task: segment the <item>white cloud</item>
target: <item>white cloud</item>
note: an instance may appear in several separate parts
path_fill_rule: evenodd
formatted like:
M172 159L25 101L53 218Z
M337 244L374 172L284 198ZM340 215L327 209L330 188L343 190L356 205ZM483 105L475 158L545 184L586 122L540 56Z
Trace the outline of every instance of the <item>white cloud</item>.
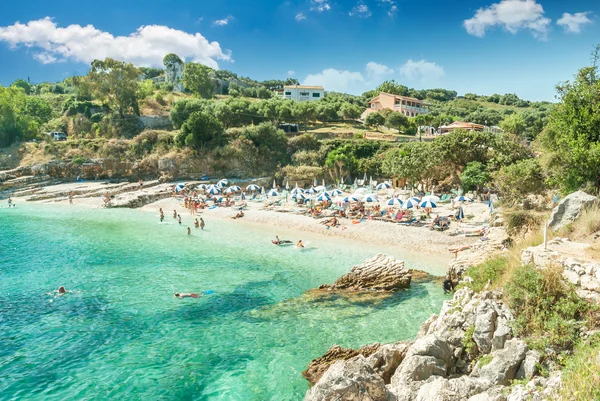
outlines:
M297 73L293 70L289 70L287 74L291 77L295 75Z
M353 92L354 87L361 86L365 83L365 79L360 72L352 72L345 70L339 70L331 68L322 71L322 72L315 74L309 74L303 81L303 85L322 85L327 91L348 92Z
M536 38L542 39L546 40L551 20L545 17L543 7L534 0L503 0L498 3L492 5L486 8L479 9L471 19L465 20L463 24L468 33L480 37L485 36L486 30L491 27L501 26L511 33L514 34L523 29L529 29Z
M395 17L396 14L398 10L398 7L395 5L393 5L388 12L388 16L391 18Z
M210 42L199 33L192 34L164 26L156 25L143 26L128 36L114 36L107 32L99 30L92 26L70 25L66 27L58 27L50 17L22 24L18 22L13 25L0 28L0 41L7 42L13 49L22 46L35 50L34 58L44 63L50 63L69 60L88 64L95 59L113 58L119 60L131 62L139 66L162 66L162 58L169 53L178 54L181 58L201 63L214 68L218 68L217 60L232 61L230 54L223 51L218 42Z
M390 75L394 73L394 70L385 65L374 62L368 62L365 68L367 76L371 80L376 80L386 76L386 75Z
M349 14L351 16L357 16L363 18L367 18L371 16L372 15L368 7L361 1L359 1Z
M444 74L444 68L432 62L424 61L426 60L414 61L410 59L399 69L400 75L412 81L417 81L423 84L439 80Z
M390 18L394 18L398 10L398 8L396 5L396 0L379 0L380 5L382 6L389 7L387 14Z
M306 17L303 13L299 13L295 16L295 20L297 21L301 21L306 19Z
M580 12L574 14L564 13L562 17L557 21L557 25L562 26L566 32L573 33L581 33L581 27L584 25L592 23L592 22L588 16L589 12Z
M312 0L310 1L312 5L310 9L311 11L315 11L320 12L328 11L331 9L330 0Z
M227 16L227 17L222 19L216 20L213 23L214 25L219 26L225 26L229 24L229 22L234 18L231 16Z

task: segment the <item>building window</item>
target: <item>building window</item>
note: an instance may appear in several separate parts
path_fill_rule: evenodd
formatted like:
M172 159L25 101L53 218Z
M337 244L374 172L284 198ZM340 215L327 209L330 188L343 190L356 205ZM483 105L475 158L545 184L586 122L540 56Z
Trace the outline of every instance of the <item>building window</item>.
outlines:
M399 105L400 104L400 100L395 100L395 105Z
M404 99L402 102L402 105L406 105L406 101Z
M320 93L312 93L312 97L315 98L320 98Z
M375 109L376 108L376 104L375 103L371 103L371 108Z
M291 92L290 91L286 91L285 94L285 96L291 96Z
M300 96L307 97L309 96L309 93L307 92L300 92Z

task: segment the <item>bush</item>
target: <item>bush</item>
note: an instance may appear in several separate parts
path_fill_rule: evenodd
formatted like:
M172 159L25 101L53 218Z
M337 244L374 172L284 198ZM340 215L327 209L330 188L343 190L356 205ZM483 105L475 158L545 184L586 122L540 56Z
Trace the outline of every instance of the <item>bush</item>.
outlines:
M507 257L503 256L496 256L496 257L489 259L478 265L472 267L467 270L467 275L473 279L473 282L466 284L469 287L476 291L482 291L489 281L493 286L499 280L507 269L508 261Z
M562 377L562 390L561 394L563 400L579 401L596 400L600 399L600 357L600 338L597 336L588 343L579 345L576 349L572 357L567 360Z
M571 349L578 339L579 329L585 324L588 328L597 326L598 307L589 304L577 296L573 288L567 285L562 278L561 269L554 267L549 267L544 270L538 270L531 266L527 265L515 269L505 288L505 292L508 298L508 305L515 313L515 330L517 335L527 337L530 347L545 351L549 345L561 349Z
M506 224L507 233L512 237L525 234L538 228L542 222L542 217L535 215L532 211L520 210L504 213Z
M82 165L86 160L85 156L79 154L72 157L72 163L80 165Z

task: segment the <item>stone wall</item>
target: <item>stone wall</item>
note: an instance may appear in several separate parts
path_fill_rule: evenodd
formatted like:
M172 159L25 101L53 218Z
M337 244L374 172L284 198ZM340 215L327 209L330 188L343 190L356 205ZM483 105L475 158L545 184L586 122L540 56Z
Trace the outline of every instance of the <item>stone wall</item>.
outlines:
M161 130L159 129L170 130L173 128L172 123L169 116L140 116L139 119L144 129L154 129Z

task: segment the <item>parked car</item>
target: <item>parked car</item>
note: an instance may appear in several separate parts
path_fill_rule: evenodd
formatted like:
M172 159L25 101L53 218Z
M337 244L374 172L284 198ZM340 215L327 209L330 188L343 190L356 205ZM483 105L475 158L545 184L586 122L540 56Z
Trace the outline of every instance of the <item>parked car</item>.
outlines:
M45 134L49 136L54 140L57 141L65 141L67 140L67 136L65 133L61 132L49 132Z

